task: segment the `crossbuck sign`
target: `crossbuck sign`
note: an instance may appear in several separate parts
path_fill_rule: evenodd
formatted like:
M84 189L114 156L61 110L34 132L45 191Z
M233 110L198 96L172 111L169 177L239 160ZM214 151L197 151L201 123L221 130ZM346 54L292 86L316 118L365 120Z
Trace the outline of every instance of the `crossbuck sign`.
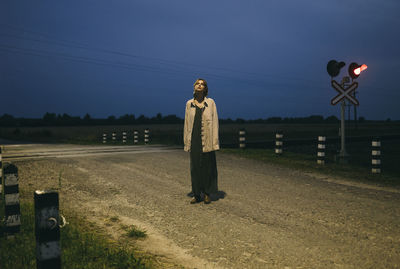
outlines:
M350 94L358 87L358 83L357 82L353 82L350 86L345 89L346 88L342 88L342 86L334 80L332 80L331 83L333 88L339 92L339 94L331 100L331 104L334 105L335 105L339 102L345 98L346 98L355 105L357 105L358 107L359 103L358 100L353 96Z

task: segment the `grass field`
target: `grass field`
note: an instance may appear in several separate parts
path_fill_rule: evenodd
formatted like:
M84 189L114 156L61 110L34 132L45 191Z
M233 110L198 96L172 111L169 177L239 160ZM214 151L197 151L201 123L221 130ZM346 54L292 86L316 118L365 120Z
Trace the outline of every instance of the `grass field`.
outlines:
M68 212L68 225L61 229L61 240L62 252L61 256L62 268L75 269L123 268L151 268L151 261L147 260L146 263L135 255L134 250L126 246L122 246L108 239L103 231L93 223L88 223L72 213ZM15 239L8 239L3 232L3 222L0 223L0 269L27 269L36 268L36 247L34 229L34 205L26 199L22 199L21 204L21 230L15 237ZM127 230L127 236L132 237L144 237L145 233L137 230L130 226ZM4 219L4 200L0 200L0 219Z

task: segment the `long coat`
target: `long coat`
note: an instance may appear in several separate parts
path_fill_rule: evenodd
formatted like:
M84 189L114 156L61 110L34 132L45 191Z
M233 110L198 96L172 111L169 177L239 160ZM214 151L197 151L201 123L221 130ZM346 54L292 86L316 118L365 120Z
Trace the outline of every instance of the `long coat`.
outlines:
M202 148L203 152L209 152L221 149L220 148L219 143L219 138L218 134L219 130L218 116L217 112L216 105L213 99L205 97L204 102L205 107L202 115L201 130L202 144ZM183 137L184 141L184 150L189 152L191 147L191 142L192 132L194 120L196 109L194 102L194 98L189 99L186 104L184 128L184 133Z

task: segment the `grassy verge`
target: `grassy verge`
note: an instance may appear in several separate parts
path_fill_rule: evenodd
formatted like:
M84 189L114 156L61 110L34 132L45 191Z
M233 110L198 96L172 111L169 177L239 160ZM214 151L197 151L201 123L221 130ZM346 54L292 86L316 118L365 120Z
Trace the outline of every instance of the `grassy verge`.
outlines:
M62 252L61 256L62 262L62 268L75 269L123 268L151 268L142 259L136 257L132 248L113 242L106 237L95 224L86 222L78 216L74 215L68 214L68 225L61 229L61 238ZM34 229L34 210L33 203L21 201L21 230L14 239L6 239L3 229L3 223L1 223L0 230L0 268L5 269L36 268L35 248L36 248ZM0 201L0 219L4 219L4 201ZM140 231L130 228L129 232L135 235L138 234L145 236Z
M316 157L308 154L303 154L290 152L286 152L280 156L276 155L273 149L221 149L221 153L233 154L245 158L257 160L264 162L297 169L307 172L315 172L332 176L337 176L368 184L377 184L385 186L400 186L400 177L394 173L372 174L371 172L371 168L348 164L340 164L329 161L324 165L318 165L316 162Z

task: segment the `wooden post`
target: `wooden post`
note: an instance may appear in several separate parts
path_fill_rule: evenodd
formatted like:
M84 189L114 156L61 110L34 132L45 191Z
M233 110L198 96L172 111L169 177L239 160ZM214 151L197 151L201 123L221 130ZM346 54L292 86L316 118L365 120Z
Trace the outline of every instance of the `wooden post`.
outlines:
M13 237L14 234L19 232L21 223L20 216L21 216L20 209L19 195L18 174L18 169L14 164L8 163L4 165L4 187L5 209L5 231L8 237Z
M105 133L103 133L103 143L104 145L107 141L107 134Z
M116 134L114 131L112 134L112 142L115 143L116 141Z
M36 255L37 269L57 269L61 268L61 260L60 256L61 252L60 237L60 228L59 205L59 197L57 191L37 191L34 192L35 214L35 224L36 246Z

